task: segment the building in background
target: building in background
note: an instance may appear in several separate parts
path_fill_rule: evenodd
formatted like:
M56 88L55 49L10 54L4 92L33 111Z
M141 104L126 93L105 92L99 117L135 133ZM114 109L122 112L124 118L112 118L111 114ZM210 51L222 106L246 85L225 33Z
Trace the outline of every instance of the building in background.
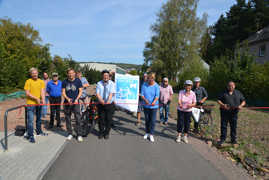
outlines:
M254 58L258 63L262 63L262 64L269 60L269 26L268 26L257 32L244 41L245 42L247 42L248 46L249 53L254 56Z
M126 74L127 72L126 70L120 67L115 64L108 63L94 62L81 62L78 64L82 67L86 66L86 64L89 68L94 69L101 72L104 70L107 70L115 72L121 74Z

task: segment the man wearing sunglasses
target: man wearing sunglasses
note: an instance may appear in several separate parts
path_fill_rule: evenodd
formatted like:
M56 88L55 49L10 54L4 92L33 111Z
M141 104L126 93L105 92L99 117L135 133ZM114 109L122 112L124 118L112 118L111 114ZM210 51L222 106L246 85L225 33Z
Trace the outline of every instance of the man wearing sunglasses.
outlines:
M53 74L52 72L52 80L50 80L47 84L46 92L47 92L49 96L50 108L51 113L50 114L50 118L49 129L53 128L54 126L54 119L56 114L57 127L61 128L60 113L60 108L62 92L62 83L59 79L58 81L58 73L54 72Z

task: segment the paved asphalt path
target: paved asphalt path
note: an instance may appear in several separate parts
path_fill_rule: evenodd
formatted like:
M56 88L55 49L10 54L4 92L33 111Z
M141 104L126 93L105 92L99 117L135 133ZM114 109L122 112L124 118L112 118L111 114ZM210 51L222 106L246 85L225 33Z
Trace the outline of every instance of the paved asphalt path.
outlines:
M90 135L84 139L84 143L79 143L75 140L70 141L58 158L50 168L43 178L45 180L178 180L182 179L191 180L189 179L197 180L201 179L206 180L222 180L227 178L220 172L208 161L203 158L198 152L194 150L190 144L176 143L174 139L176 133L175 128L175 124L171 124L167 127L162 127L157 122L156 127L155 143L143 139L144 131L143 127L139 128L134 125L135 118L123 112L117 112L114 117L115 123L117 127L111 131L111 135L109 140L99 140L96 135Z

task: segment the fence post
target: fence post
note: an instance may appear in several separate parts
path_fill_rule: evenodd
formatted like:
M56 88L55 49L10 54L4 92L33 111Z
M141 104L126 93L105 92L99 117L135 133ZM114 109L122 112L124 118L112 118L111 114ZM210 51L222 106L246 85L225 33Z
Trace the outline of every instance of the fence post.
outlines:
M9 150L8 149L8 138L7 140L8 136L7 121L8 111L6 111L4 117L4 125L5 133L4 131L5 137L5 141L4 139L5 143L5 151Z

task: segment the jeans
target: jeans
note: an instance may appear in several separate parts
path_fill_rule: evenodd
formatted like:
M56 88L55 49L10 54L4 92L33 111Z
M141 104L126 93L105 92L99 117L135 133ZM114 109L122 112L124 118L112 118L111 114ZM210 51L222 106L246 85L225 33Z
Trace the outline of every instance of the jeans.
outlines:
M169 104L160 104L160 121L165 123L166 122L168 121L169 109Z
M36 115L36 130L37 134L38 134L42 133L41 124L41 106L31 106L27 107L27 133L29 137L33 137L34 135L33 136L34 126L33 128L34 124L34 112Z
M50 125L53 126L54 124L54 119L56 113L57 126L58 124L58 127L61 123L60 118L60 105L50 105L50 112L51 110L50 117ZM61 102L61 96L59 97L49 97L50 104L60 104Z
M99 127L100 135L109 135L111 129L111 125L113 113L114 109L113 104L107 104L103 105L99 104L98 107L99 123Z
M220 140L224 142L226 140L227 132L227 126L229 122L230 126L231 134L230 132L231 137L231 141L232 143L236 143L236 137L237 133L236 131L237 127L238 111L227 111L221 110L221 135Z
M78 104L73 104L71 105L66 105L64 106L64 110L66 125L67 131L69 135L72 135L72 126L71 119L71 115L73 112L75 116L76 126L77 136L82 136L82 128L83 126L80 111L80 105Z
M189 132L190 125L190 121L192 114L192 112L186 112L178 110L177 126L177 132L180 133L184 132L186 134ZM184 128L184 131L183 130Z
M47 111L48 107L47 105L43 105L42 108L42 112L41 110L42 117L45 117L47 115ZM45 96L45 104L48 104L49 100L49 96Z
M157 108L153 109L148 108L144 108L145 122L146 129L146 133L151 134L155 133L154 132L155 124L156 120Z

